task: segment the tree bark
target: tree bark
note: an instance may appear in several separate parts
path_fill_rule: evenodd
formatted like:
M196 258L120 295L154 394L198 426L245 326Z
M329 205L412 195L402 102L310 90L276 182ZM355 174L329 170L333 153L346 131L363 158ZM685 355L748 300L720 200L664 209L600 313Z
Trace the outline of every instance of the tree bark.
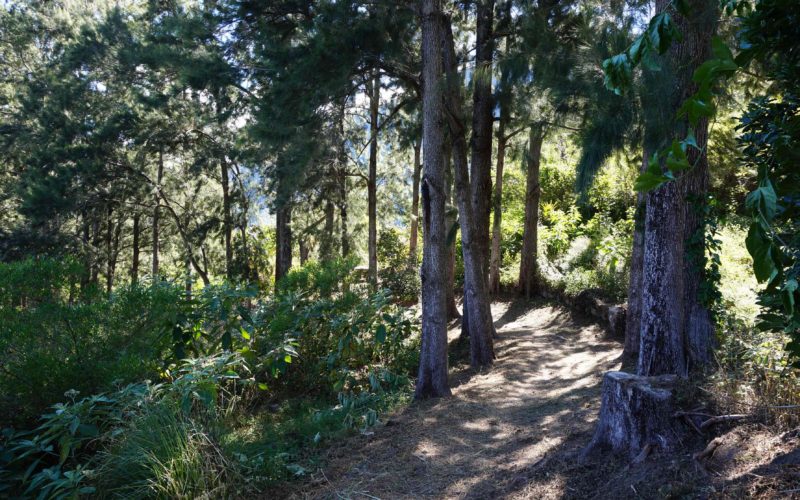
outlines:
M453 187L452 153L450 144L448 142L444 148L445 182L446 214L445 219L445 223L447 238L447 259L446 288L447 296L446 300L447 310L447 319L449 320L461 317L456 304L455 277L455 261L456 253L455 238L450 238L457 222L457 218L453 207L457 204Z
M712 330L708 313L700 303L698 293L704 274L703 248L694 256L687 255L687 242L693 238L704 239L703 215L693 215L692 198L703 202L707 189L707 164L705 158L705 148L707 141L707 122L700 122L694 131L701 152L690 148L686 155L695 167L676 180L646 194L640 350L637 371L641 375L675 374L686 377L691 367L708 363L710 356ZM673 44L666 55L667 78L659 76L665 87L650 89L649 98L655 108L646 115L646 149L656 150L671 143L672 139L682 140L690 125L684 120L674 122L674 113L684 100L697 89L692 77L695 69L709 57L711 37L715 30L717 15L716 6L711 2L696 0L690 4L691 21L674 12L674 19L683 36L682 40ZM671 7L669 0L657 0L656 7L659 13ZM656 143L658 135L668 140Z
M136 213L133 217L133 227L132 231L133 235L132 250L132 258L130 276L132 285L138 283L139 268L140 240L140 214Z
M339 143L338 156L339 178L339 194L340 212L341 234L341 243L342 257L347 257L350 252L350 244L348 232L347 172L347 159L344 129L346 99L341 103L341 110L339 120Z
M501 252L502 197L504 161L506 144L505 131L505 122L507 119L501 106L501 112L500 121L498 129L498 138L495 189L493 203L492 232L489 282L489 291L493 294L499 294L500 290L500 269L502 257Z
M230 190L229 183L229 168L224 156L220 160L220 168L223 204L223 224L225 257L225 272L228 280L232 280L233 266L233 260L232 237L233 226L231 210Z
M278 208L276 216L276 252L275 275L275 286L287 274L292 265L292 235L291 224L292 208L290 202L286 201Z
M319 260L324 261L331 260L334 256L334 229L335 209L334 204L331 198L332 193L328 193L325 202L325 222L324 229L320 245ZM305 240L299 240L301 252L301 265L305 263L302 256L302 250L307 246Z
M153 213L152 236L152 278L156 280L159 272L159 235L160 213L160 206L161 198L160 191L163 178L164 169L163 156L163 150L159 149L156 183L156 194L155 205Z
M470 186L476 226L476 242L483 271L484 279L488 281L490 231L489 218L491 202L491 167L493 118L494 101L492 93L492 70L494 50L493 23L494 0L477 0L475 71L473 75L473 102L470 174Z
M105 240L106 276L106 292L110 294L113 286L113 263L112 250L113 220L112 221L113 208L109 205L107 209L106 231Z
M540 191L540 171L541 151L544 133L541 125L532 125L529 134L529 140L527 160L525 208L525 218L524 222L519 281L519 292L528 299L538 291L538 228Z
M637 193L637 206L634 216L634 228L632 238L632 245L628 293L623 356L630 359L637 359L639 351L642 307L641 301L643 281L642 281L644 246L645 204L645 197L643 193ZM648 150L643 150L643 159L640 172L646 171L649 155Z
M419 186L422 167L420 158L421 150L421 146L419 141L414 143L414 168L412 180L412 200L409 245L409 266L416 267L418 263L417 248L417 241L419 228L418 226L419 204Z
M369 281L373 286L377 286L377 216L376 209L377 205L376 192L377 183L378 125L378 116L380 96L380 74L376 72L372 81L368 86L368 92L370 96L370 148L368 182L368 265Z
M438 397L450 395L448 377L445 273L446 245L443 149L444 135L443 97L441 84L443 71L441 46L442 36L442 14L440 0L422 0L421 10L423 77L423 111L424 175L421 190L423 206L423 261L421 270L422 292L422 340L419 369L414 398Z
M464 124L462 116L463 100L458 72L451 25L449 19L443 19L444 43L444 64L446 76L445 105L452 145L456 192L458 201L462 248L465 272L464 304L464 319L467 323L470 341L470 362L473 369L491 365L494 359L493 338L494 332L485 275L486 267L480 242L479 217L476 216L471 199L470 180L467 162L467 147Z

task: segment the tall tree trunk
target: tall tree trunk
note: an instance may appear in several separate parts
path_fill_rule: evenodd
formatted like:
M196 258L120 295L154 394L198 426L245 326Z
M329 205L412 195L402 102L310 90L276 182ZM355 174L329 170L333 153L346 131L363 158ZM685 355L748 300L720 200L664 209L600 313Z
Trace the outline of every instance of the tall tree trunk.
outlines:
M507 119L503 107L501 107L501 112L500 121L498 129L498 138L495 189L493 203L492 232L489 282L489 292L497 295L500 291L500 269L502 256L501 251L502 196L503 184L503 177L505 150L506 146L505 129L505 123Z
M85 269L81 277L80 289L82 293L87 287L91 279L91 271L93 267L93 257L90 246L90 222L88 216L88 211L84 208L81 213L82 223L82 235L81 237L83 250L85 257Z
M223 204L223 225L224 237L225 259L225 272L228 280L232 280L233 266L233 256L232 239L233 223L232 219L229 180L229 168L226 160L223 155L220 161L220 168Z
M648 376L664 374L687 375L690 368L707 362L710 356L711 329L709 316L700 303L697 292L704 273L703 255L691 257L687 255L687 241L693 237L703 237L703 215L692 216L692 199L704 199L707 187L707 165L704 157L707 140L707 122L702 122L695 128L695 135L702 154L691 148L687 153L690 163L697 163L694 169L685 173L678 181L668 183L646 194L640 336L640 349L637 370L638 374ZM676 139L681 140L689 129L686 120L674 121L675 112L684 100L697 89L692 79L693 71L709 57L711 37L715 29L717 12L713 2L695 0L690 3L691 21L675 12L673 17L684 38L673 44L667 53L659 79L660 86L649 87L648 100L651 107L645 115L645 150L657 150ZM656 0L656 10L661 12L673 5L667 0Z
M307 262L310 254L310 249L305 238L299 238L298 241L300 261L300 264L303 265ZM323 254L322 258L325 259L325 254Z
M634 359L638 357L640 342L642 305L641 301L643 281L644 232L645 198L642 193L637 193L637 206L634 218L634 227L632 239L632 246L630 268L630 278L628 291L624 349L623 354L627 358ZM648 157L646 153L643 162L646 166Z
M543 128L539 125L532 125L529 134L529 140L527 156L526 190L525 203L525 215L519 279L519 291L528 299L534 294L538 292L538 228L540 191L540 169L541 151L544 134Z
M368 91L370 95L370 135L368 187L368 264L369 280L371 284L377 285L377 218L376 209L377 205L376 192L377 183L378 125L378 116L380 96L380 77L377 71L373 78L372 83L368 85Z
M91 250L92 254L92 262L90 274L90 282L95 285L98 285L99 275L100 259L99 250L101 238L101 224L100 215L95 211L92 224L92 246Z
M476 225L476 243L483 271L484 279L488 281L490 233L489 219L491 202L491 166L494 99L492 93L492 72L494 51L493 26L494 0L477 0L475 70L473 76L473 102L470 173L470 185L473 209Z
M278 208L276 216L276 247L275 280L276 288L278 281L287 274L292 265L292 234L291 225L292 207L288 201Z
M154 280L157 279L159 271L159 242L160 206L161 198L160 191L163 178L164 169L163 154L163 150L159 149L159 153L157 169L156 188L157 192L156 194L155 205L153 214L152 235L152 276Z
M347 183L347 159L344 128L345 122L345 116L346 98L341 105L339 120L339 131L338 159L339 177L339 194L340 212L341 234L341 248L343 257L347 257L350 252L350 243L348 231L348 216Z
M409 266L416 267L418 263L417 248L417 241L419 228L418 226L419 204L419 186L422 167L420 158L421 150L421 146L419 141L414 143L414 169L412 179L412 200L409 245Z
M324 212L325 218L324 228L319 249L319 255L320 261L326 261L334 258L334 235L335 209L331 194L326 187L326 196ZM305 245L305 240L299 240L299 243L302 243L301 250ZM305 262L301 257L301 265Z
M110 294L113 286L113 271L112 238L114 225L112 220L113 208L109 205L107 212L105 246L106 268L106 292Z
M446 243L443 148L444 138L444 125L442 83L443 66L441 46L442 36L442 21L441 0L422 0L421 9L423 77L423 114L424 174L421 190L423 209L423 261L421 270L422 288L422 333L419 369L414 398L437 397L450 395L448 376L445 273L447 253Z
M455 277L455 260L456 254L455 237L451 238L457 223L457 217L453 207L456 206L455 195L453 187L453 173L451 157L451 146L447 142L444 149L445 181L445 187L446 209L445 224L447 237L447 257L446 288L447 296L446 300L448 320L458 318L461 316L458 310L456 302Z
M443 19L444 43L444 63L446 78L445 103L453 152L455 185L458 202L465 275L464 302L464 319L468 325L470 344L470 364L475 368L491 365L494 359L493 338L494 330L485 275L486 268L480 241L479 218L475 213L471 200L470 179L467 163L467 147L463 117L463 100L457 66L451 25L449 19Z
M136 213L133 217L133 227L132 258L130 275L132 285L138 283L139 268L140 240L140 214Z
M113 286L114 279L116 275L116 271L120 250L120 244L123 222L123 218L121 214L115 226L111 252L109 281L111 282L111 286L109 286L109 294Z

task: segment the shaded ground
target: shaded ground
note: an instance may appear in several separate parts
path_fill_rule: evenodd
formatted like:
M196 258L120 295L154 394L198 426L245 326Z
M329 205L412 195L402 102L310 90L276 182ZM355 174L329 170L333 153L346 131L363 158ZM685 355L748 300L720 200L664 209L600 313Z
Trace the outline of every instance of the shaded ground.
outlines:
M519 302L493 303L493 313L500 338L496 342L497 362L492 369L476 374L463 364L451 369L452 398L417 403L389 417L371 433L338 442L328 452L325 469L315 472L309 481L293 490L292 498L358 499L441 498L751 498L800 498L800 457L790 451L800 444L800 431L780 437L744 429L739 439L722 436L725 446L707 460L695 461L691 454L703 449L713 435L685 442L686 452L672 456L653 455L643 464L632 467L605 456L584 465L576 457L590 439L599 409L600 382L604 371L619 369L620 343L608 340L603 329L555 305ZM448 334L454 344L460 330L455 326Z
M300 494L307 497L400 498L436 497L483 498L522 488L528 480L523 472L542 461L551 452L566 443L584 441L598 413L600 376L605 371L619 367L615 362L621 352L620 343L604 340L604 332L597 326L577 320L566 309L540 304L515 303L495 303L493 311L500 338L496 342L497 359L495 367L483 373L472 373L466 368L457 369L452 376L453 397L414 405L400 414L391 416L386 425L370 436L360 436L331 449L328 467L315 478L318 483ZM451 341L457 338L459 329L450 331Z

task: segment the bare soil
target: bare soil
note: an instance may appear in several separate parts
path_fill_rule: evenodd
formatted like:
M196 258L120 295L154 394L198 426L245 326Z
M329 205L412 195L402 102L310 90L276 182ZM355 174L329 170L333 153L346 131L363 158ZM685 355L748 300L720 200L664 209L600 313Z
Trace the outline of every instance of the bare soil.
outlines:
M800 486L800 458L791 454L800 437L759 436L755 431L744 432L727 457L714 464L693 460L692 453L703 450L711 437L686 443L686 453L676 456L652 456L644 463L633 467L610 456L581 464L576 457L590 439L599 409L600 382L603 372L620 368L621 343L609 339L601 328L563 308L540 302L513 301L492 304L499 337L496 341L497 360L493 368L477 373L462 364L451 368L452 398L418 402L386 418L373 432L342 441L327 451L326 466L289 494L294 498L363 498L376 499L433 498L483 499L490 498L779 498L792 497ZM451 344L456 344L460 329L456 323L449 333ZM771 461L783 456L786 464L771 465Z

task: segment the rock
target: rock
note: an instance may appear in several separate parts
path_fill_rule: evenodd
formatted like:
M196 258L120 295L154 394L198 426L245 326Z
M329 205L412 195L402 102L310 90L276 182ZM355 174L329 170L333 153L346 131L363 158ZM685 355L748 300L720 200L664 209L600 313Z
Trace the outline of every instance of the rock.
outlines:
M673 415L675 410L674 405L673 387L678 378L672 374L653 377L645 377L622 372L612 371L605 374L603 379L600 415L593 439L582 453L582 458L586 459L591 453L601 450L609 450L615 453L624 455L631 460L641 461L650 450L673 451L678 448L680 438L685 430Z

